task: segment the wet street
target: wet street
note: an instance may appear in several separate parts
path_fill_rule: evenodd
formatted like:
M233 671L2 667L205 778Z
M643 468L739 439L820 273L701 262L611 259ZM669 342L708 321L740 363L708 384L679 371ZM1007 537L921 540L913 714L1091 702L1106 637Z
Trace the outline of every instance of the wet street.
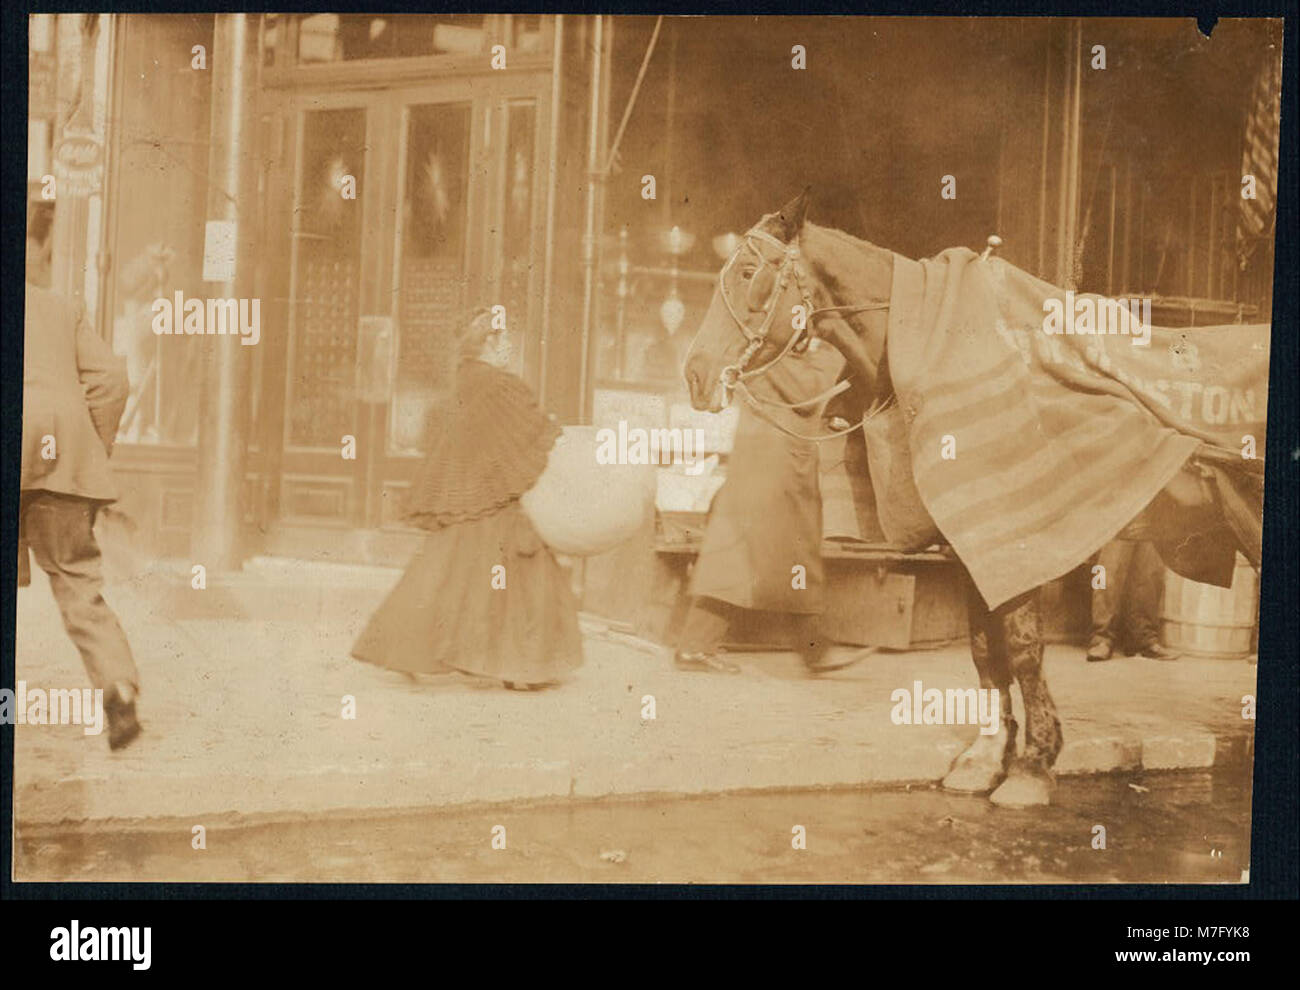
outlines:
M16 835L15 879L223 881L455 882L992 883L1114 882L1239 882L1249 865L1250 781L1248 768L1213 772L1138 773L1064 778L1051 808L1017 811L995 808L982 798L956 797L931 788L771 792L690 798L582 801L492 809L414 812L367 817L324 816L297 822L206 824L206 850L191 849L192 823L97 826L88 831L48 828ZM802 826L807 848L795 849L796 827Z

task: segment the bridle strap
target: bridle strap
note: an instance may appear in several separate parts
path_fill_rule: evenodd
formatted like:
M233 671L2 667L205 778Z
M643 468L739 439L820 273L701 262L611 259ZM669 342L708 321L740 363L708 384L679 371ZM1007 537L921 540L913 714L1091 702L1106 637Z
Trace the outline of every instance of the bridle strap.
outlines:
M818 435L809 435L790 429L767 413L762 407L758 398L754 396L743 382L738 382L736 387L740 390L742 397L751 407L756 415L785 435L801 441L819 443L844 437L860 429L864 429L867 423L895 402L895 398L892 394L885 402L876 404L874 408L870 410L855 424L845 429ZM847 380L839 384L847 388ZM809 400L808 405L817 400ZM785 408L796 408L789 406Z
M762 418L789 436L803 440L816 441L835 439L861 427L862 423L818 437L808 436L792 431L763 412L762 405L795 410L827 401L852 386L847 378L813 397L799 402L787 403L756 397L745 384L746 380L765 374L794 350L806 332L811 334L813 321L821 315L831 313L848 314L886 310L891 307L888 302L813 307L811 293L799 264L800 250L798 244L787 244L755 226L749 230L723 267L719 281L719 292L730 317L746 340L746 345L736 362L723 368L719 379L728 392L739 389L743 398ZM776 263L777 277L759 326L753 332L734 305L726 290L727 275L744 250L751 251L765 268ZM757 368L746 368L749 362L766 341L775 318L778 302L790 280L792 274L797 285L807 314L806 331L791 333L783 346L775 356ZM757 243L764 243L777 249L783 255L778 263L765 256Z
M856 313L861 312L885 310L890 309L890 302L879 302L870 304L858 305L845 305L822 307L813 310L810 314L810 318L823 313L834 312Z
M845 436L863 427L862 421L843 430L819 435L807 435L791 429L781 423L766 412L757 397L753 395L743 381L738 381L735 386L739 391L742 397L758 416L770 425L789 437L803 441L819 443Z
M813 397L798 402L788 403L763 398L749 393L755 401L764 405L791 410L795 410L825 402L847 390L851 387L850 379L842 379L834 385Z

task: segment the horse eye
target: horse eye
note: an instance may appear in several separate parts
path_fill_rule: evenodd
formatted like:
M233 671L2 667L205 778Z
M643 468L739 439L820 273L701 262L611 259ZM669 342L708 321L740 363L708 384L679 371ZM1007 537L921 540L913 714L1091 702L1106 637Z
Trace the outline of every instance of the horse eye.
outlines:
M747 281L752 279L755 273L755 269L749 268L751 269L743 269L741 273L741 279Z

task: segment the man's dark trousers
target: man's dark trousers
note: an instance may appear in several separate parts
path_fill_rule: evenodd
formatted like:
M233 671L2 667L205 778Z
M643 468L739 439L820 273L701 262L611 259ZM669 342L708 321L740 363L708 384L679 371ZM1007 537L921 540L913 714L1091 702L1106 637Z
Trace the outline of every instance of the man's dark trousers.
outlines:
M1092 591L1092 623L1091 642L1106 641L1137 653L1159 640L1159 608L1163 590L1164 566L1158 552L1150 542L1115 539L1103 547L1098 556L1098 561L1105 569L1105 587Z
M20 494L20 546L29 546L37 563L47 574L67 632L79 651L93 686L107 691L113 684L124 683L139 689L138 673L125 635L119 621L102 596L102 560L93 532L94 518L100 504L87 498L33 489Z

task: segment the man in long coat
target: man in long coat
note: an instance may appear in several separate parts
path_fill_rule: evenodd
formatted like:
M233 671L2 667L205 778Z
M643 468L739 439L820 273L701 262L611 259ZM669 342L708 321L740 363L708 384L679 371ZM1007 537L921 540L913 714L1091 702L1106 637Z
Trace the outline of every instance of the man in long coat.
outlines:
M804 436L825 434L830 428L828 412L819 405L792 410L767 405L757 414L737 393L731 400L739 405L737 427L725 481L713 500L700 551L691 575L691 603L678 644L674 662L681 669L735 672L739 668L716 655L730 625L745 609L787 613L798 649L811 672L828 669L825 658L827 643L818 632L818 619L824 608L824 570L821 556L822 516L817 443L788 436L768 419ZM764 374L747 381L750 390L762 399L793 404L817 395L833 384L844 360L832 347L814 340L806 351L787 355Z
M26 571L28 547L48 577L67 631L79 651L94 687L102 690L112 750L128 745L141 732L134 707L139 681L129 644L118 620L102 597L101 555L92 529L98 509L118 498L109 466L109 456L128 394L128 381L124 364L88 324L82 307L28 281L26 292L22 448L19 534L20 576ZM29 232L28 259L40 257L43 244Z

